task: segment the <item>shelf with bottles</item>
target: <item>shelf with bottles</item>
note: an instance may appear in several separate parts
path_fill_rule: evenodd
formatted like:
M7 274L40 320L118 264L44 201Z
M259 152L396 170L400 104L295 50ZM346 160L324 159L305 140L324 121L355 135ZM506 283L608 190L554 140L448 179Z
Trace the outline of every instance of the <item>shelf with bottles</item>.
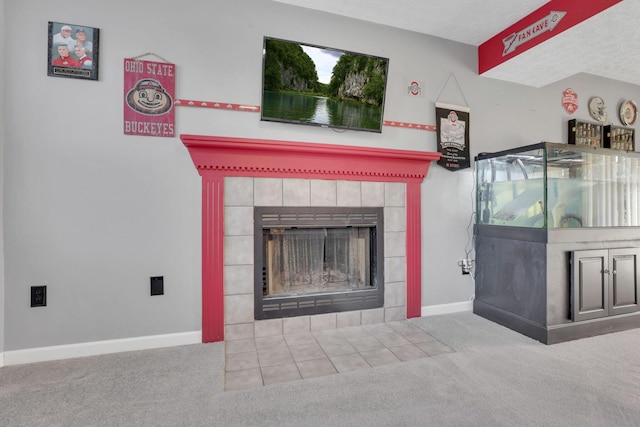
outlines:
M604 140L603 138L604 147L616 150L627 151L635 151L635 134L634 129L626 127L608 125L604 127Z
M568 121L568 143L570 144L582 146L603 147L603 123L590 122L574 119Z

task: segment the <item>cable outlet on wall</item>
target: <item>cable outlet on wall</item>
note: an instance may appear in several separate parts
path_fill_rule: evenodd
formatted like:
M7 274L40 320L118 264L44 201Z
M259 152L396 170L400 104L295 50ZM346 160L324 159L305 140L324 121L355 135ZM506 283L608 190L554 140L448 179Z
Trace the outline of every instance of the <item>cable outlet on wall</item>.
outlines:
M163 276L157 276L153 277L150 277L150 294L151 296L162 295L164 294L164 289Z

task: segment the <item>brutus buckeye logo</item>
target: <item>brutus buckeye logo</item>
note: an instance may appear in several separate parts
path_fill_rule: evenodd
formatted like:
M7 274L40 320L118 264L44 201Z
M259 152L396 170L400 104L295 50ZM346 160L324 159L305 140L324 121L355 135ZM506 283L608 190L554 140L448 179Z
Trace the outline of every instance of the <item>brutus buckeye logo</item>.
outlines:
M129 107L135 111L147 115L161 115L171 110L173 101L171 97L157 80L151 79L142 79L137 82L135 86L127 93L126 101Z

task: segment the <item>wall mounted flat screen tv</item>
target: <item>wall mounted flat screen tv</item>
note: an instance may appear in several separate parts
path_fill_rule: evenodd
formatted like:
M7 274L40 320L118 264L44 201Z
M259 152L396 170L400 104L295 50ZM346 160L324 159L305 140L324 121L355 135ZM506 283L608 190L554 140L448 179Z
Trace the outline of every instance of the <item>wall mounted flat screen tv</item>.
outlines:
M263 62L261 120L301 124L362 131L381 132L382 128L388 66L388 59L379 57L319 46L265 37L264 42Z

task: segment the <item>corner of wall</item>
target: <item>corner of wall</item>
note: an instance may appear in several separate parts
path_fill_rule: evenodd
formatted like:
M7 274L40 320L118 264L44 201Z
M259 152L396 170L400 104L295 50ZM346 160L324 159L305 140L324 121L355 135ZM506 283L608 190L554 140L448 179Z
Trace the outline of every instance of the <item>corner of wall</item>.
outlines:
M3 209L3 191L4 185L3 178L3 174L0 174L0 367L4 366L3 360L5 321L5 294L4 251L4 234L3 229L4 219L2 215ZM4 164L4 102L5 98L4 93L5 80L4 71L4 67L0 67L0 101L0 131L0 165ZM5 42L5 0L0 0L0 30L0 62L4 62ZM0 170L5 169L2 165Z
M421 311L421 316L424 317L436 315L448 314L467 311L473 311L473 300L446 304L437 305L422 306Z

